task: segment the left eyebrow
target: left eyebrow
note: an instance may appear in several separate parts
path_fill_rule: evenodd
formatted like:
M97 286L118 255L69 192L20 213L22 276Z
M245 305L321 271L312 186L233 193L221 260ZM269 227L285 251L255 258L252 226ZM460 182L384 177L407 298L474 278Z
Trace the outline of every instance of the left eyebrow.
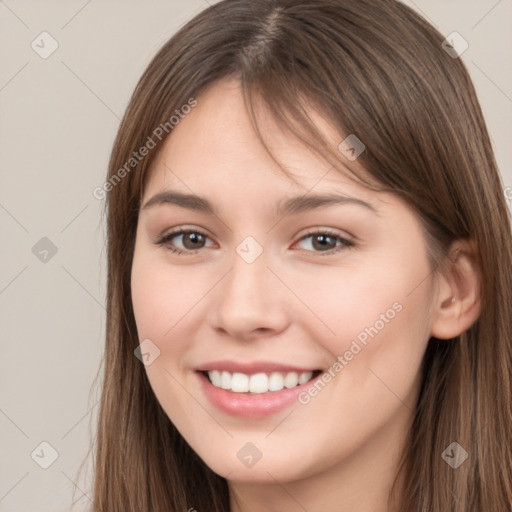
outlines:
M278 216L295 215L307 211L335 204L354 204L370 210L377 215L379 215L378 210L371 204L360 199L348 196L333 194L314 195L310 194L291 198L279 203L276 212Z

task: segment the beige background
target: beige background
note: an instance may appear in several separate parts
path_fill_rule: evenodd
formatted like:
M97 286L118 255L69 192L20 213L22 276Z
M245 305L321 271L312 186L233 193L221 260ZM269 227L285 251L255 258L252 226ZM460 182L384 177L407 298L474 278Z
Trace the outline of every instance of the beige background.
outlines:
M182 23L207 6L205 0L129 1L46 1L0 0L0 138L1 162L0 215L1 237L0 288L1 337L0 378L0 512L57 512L70 510L72 488L80 499L74 510L85 510L90 502L90 471L77 478L77 470L86 453L96 418L98 390L88 395L101 358L104 332L105 256L101 210L104 204L92 196L93 189L103 183L110 149L121 116L136 82L151 57ZM512 0L432 1L420 0L403 2L420 11L445 35L457 30L470 44L463 56L476 85L492 137L505 188L512 185L510 134L512 130ZM51 56L44 60L30 46L42 31L48 31L60 46ZM31 250L42 237L50 239L58 252L43 262ZM38 465L51 462L52 449L41 443L48 442L59 455L46 470Z

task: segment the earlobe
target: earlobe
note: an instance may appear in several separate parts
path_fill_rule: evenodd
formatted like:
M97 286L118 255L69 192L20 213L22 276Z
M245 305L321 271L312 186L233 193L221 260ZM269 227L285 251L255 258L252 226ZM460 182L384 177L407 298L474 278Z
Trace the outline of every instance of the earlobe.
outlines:
M472 326L479 317L481 309L480 282L480 274L477 263L477 249L473 241L465 240L459 240L454 242L450 250L450 254L442 273L438 275L442 283L438 288L437 294L434 298L434 310L432 315L431 336L441 339L450 339L460 335Z

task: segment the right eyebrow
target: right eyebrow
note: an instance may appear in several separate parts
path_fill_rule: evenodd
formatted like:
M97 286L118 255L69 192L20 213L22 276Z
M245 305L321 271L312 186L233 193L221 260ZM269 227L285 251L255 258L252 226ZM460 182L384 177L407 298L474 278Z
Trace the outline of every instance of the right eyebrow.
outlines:
M144 210L157 205L170 204L174 204L181 207L206 213L216 215L216 211L209 201L196 195L179 193L179 192L164 191L156 194L147 201L142 207Z

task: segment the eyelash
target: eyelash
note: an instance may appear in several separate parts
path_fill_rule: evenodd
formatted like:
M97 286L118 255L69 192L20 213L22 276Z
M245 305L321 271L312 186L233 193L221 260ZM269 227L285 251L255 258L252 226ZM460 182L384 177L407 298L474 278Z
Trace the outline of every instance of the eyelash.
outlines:
M167 249L176 254L186 254L191 255L195 254L203 248L192 250L184 250L174 247L169 242L178 235L195 234L199 234L205 237L209 238L208 234L196 229L182 229L178 228L178 229L161 237L155 244L161 246L165 245ZM328 229L323 230L309 231L299 241L299 242L313 235L326 235L330 237L338 239L341 243L341 245L327 251L312 251L306 250L306 252L315 252L321 256L328 255L332 255L339 252L341 250L354 247L355 243L342 237L338 234Z

